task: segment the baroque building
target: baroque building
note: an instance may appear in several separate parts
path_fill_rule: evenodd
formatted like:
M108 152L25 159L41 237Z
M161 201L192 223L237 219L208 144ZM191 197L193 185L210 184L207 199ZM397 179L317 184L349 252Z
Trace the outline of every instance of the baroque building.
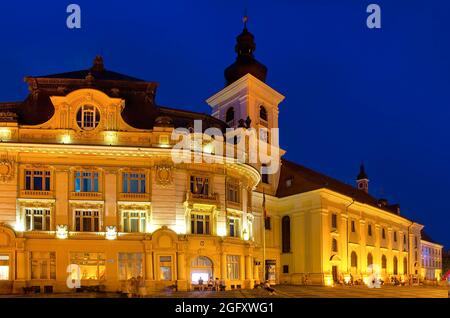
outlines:
M225 133L228 128L255 129L260 144L271 144L272 131L278 128L279 105L285 98L266 83L267 68L254 58L255 39L245 26L236 43L237 60L225 70L226 86L207 100L212 110L209 115L163 107L156 104L157 84L107 70L101 57L96 57L92 66L85 70L42 76L25 77L30 91L24 102L0 102L0 293L18 293L34 285L42 291L69 292L74 279L80 279L80 286L97 286L109 291L120 291L129 278L143 276L148 292L176 285L179 290L195 290L199 279L217 278L224 281L226 288L249 288L264 280L280 283L303 284L306 279L313 284L331 285L343 279L366 280L376 269L385 281L394 276L403 279L423 279L421 230L423 226L401 215L399 207L369 195L369 179L362 166L354 187L282 158L285 151L272 144L272 149L277 155L270 160L281 168L268 174L262 161L241 163L233 157L221 162L174 162L173 154L177 141L172 138L173 130L181 127L196 135L194 119L201 121L203 131L209 128ZM193 146L192 156L198 150L211 157L218 157L215 152L207 151L210 143L202 142ZM225 142L231 147L236 148L235 142Z

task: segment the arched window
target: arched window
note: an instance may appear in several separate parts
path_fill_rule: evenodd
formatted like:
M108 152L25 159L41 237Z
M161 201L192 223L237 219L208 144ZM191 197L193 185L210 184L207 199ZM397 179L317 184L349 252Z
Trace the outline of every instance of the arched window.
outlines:
M386 269L387 267L387 259L385 255L382 255L382 262L381 260L382 265L382 269Z
M404 257L403 262L403 271L404 275L407 275L408 273L408 262L406 257Z
M398 261L396 256L394 256L393 261L393 274L396 275L398 274Z
M232 123L234 122L234 118L235 114L234 109L235 108L232 107L228 108L228 109L226 113L226 123Z
M332 244L332 252L338 252L338 243L336 239L334 238L333 237Z
M291 252L291 244L290 239L291 241L290 232L290 217L288 216L284 216L282 219L282 251L283 253L287 253Z
M264 121L268 121L268 117L266 108L264 106L260 106L260 119Z
M367 258L367 266L369 266L373 265L373 257L371 253L368 253Z
M352 250L351 257L351 267L357 267L357 254L353 251Z
M91 130L95 129L98 125L100 121L100 114L99 110L95 107L90 105L83 105L78 111L76 115L76 118L78 126L82 129L87 130Z

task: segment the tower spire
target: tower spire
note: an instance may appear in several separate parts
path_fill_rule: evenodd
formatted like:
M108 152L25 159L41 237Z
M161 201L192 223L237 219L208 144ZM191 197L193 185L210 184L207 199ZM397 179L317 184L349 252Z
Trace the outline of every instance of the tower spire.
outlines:
M364 163L361 163L359 173L356 179L357 187L358 189L368 193L368 186L369 180L368 176L365 171Z
M245 8L244 13L242 20L244 25L244 30L248 29L247 28L248 17L247 12L247 8Z

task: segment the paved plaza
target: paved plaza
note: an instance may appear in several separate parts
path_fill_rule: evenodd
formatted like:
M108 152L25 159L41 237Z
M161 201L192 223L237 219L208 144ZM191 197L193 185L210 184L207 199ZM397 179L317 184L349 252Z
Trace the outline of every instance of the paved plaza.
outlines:
M264 289L240 290L236 290L220 292L208 291L178 292L163 292L147 295L148 298L449 298L450 292L448 288L438 287L417 286L413 287L405 286L383 286L380 288L369 288L365 286L339 286L335 287L279 285L275 287L275 293L271 294ZM1 298L13 297L16 298L42 298L46 297L55 298L118 298L123 296L117 293L72 293L56 294L11 295L0 295Z

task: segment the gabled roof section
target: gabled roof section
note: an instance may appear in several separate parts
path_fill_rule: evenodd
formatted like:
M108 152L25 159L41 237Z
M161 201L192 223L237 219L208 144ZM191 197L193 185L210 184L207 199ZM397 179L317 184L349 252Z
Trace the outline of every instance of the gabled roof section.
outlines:
M356 201L370 205L387 211L391 213L398 214L398 205L389 205L383 206L379 204L379 200L367 193L347 184L318 172L296 163L283 159L282 158L281 163L280 181L277 191L276 196L281 198L297 194L316 190L324 188L337 192L350 197ZM288 179L290 184L288 187Z

